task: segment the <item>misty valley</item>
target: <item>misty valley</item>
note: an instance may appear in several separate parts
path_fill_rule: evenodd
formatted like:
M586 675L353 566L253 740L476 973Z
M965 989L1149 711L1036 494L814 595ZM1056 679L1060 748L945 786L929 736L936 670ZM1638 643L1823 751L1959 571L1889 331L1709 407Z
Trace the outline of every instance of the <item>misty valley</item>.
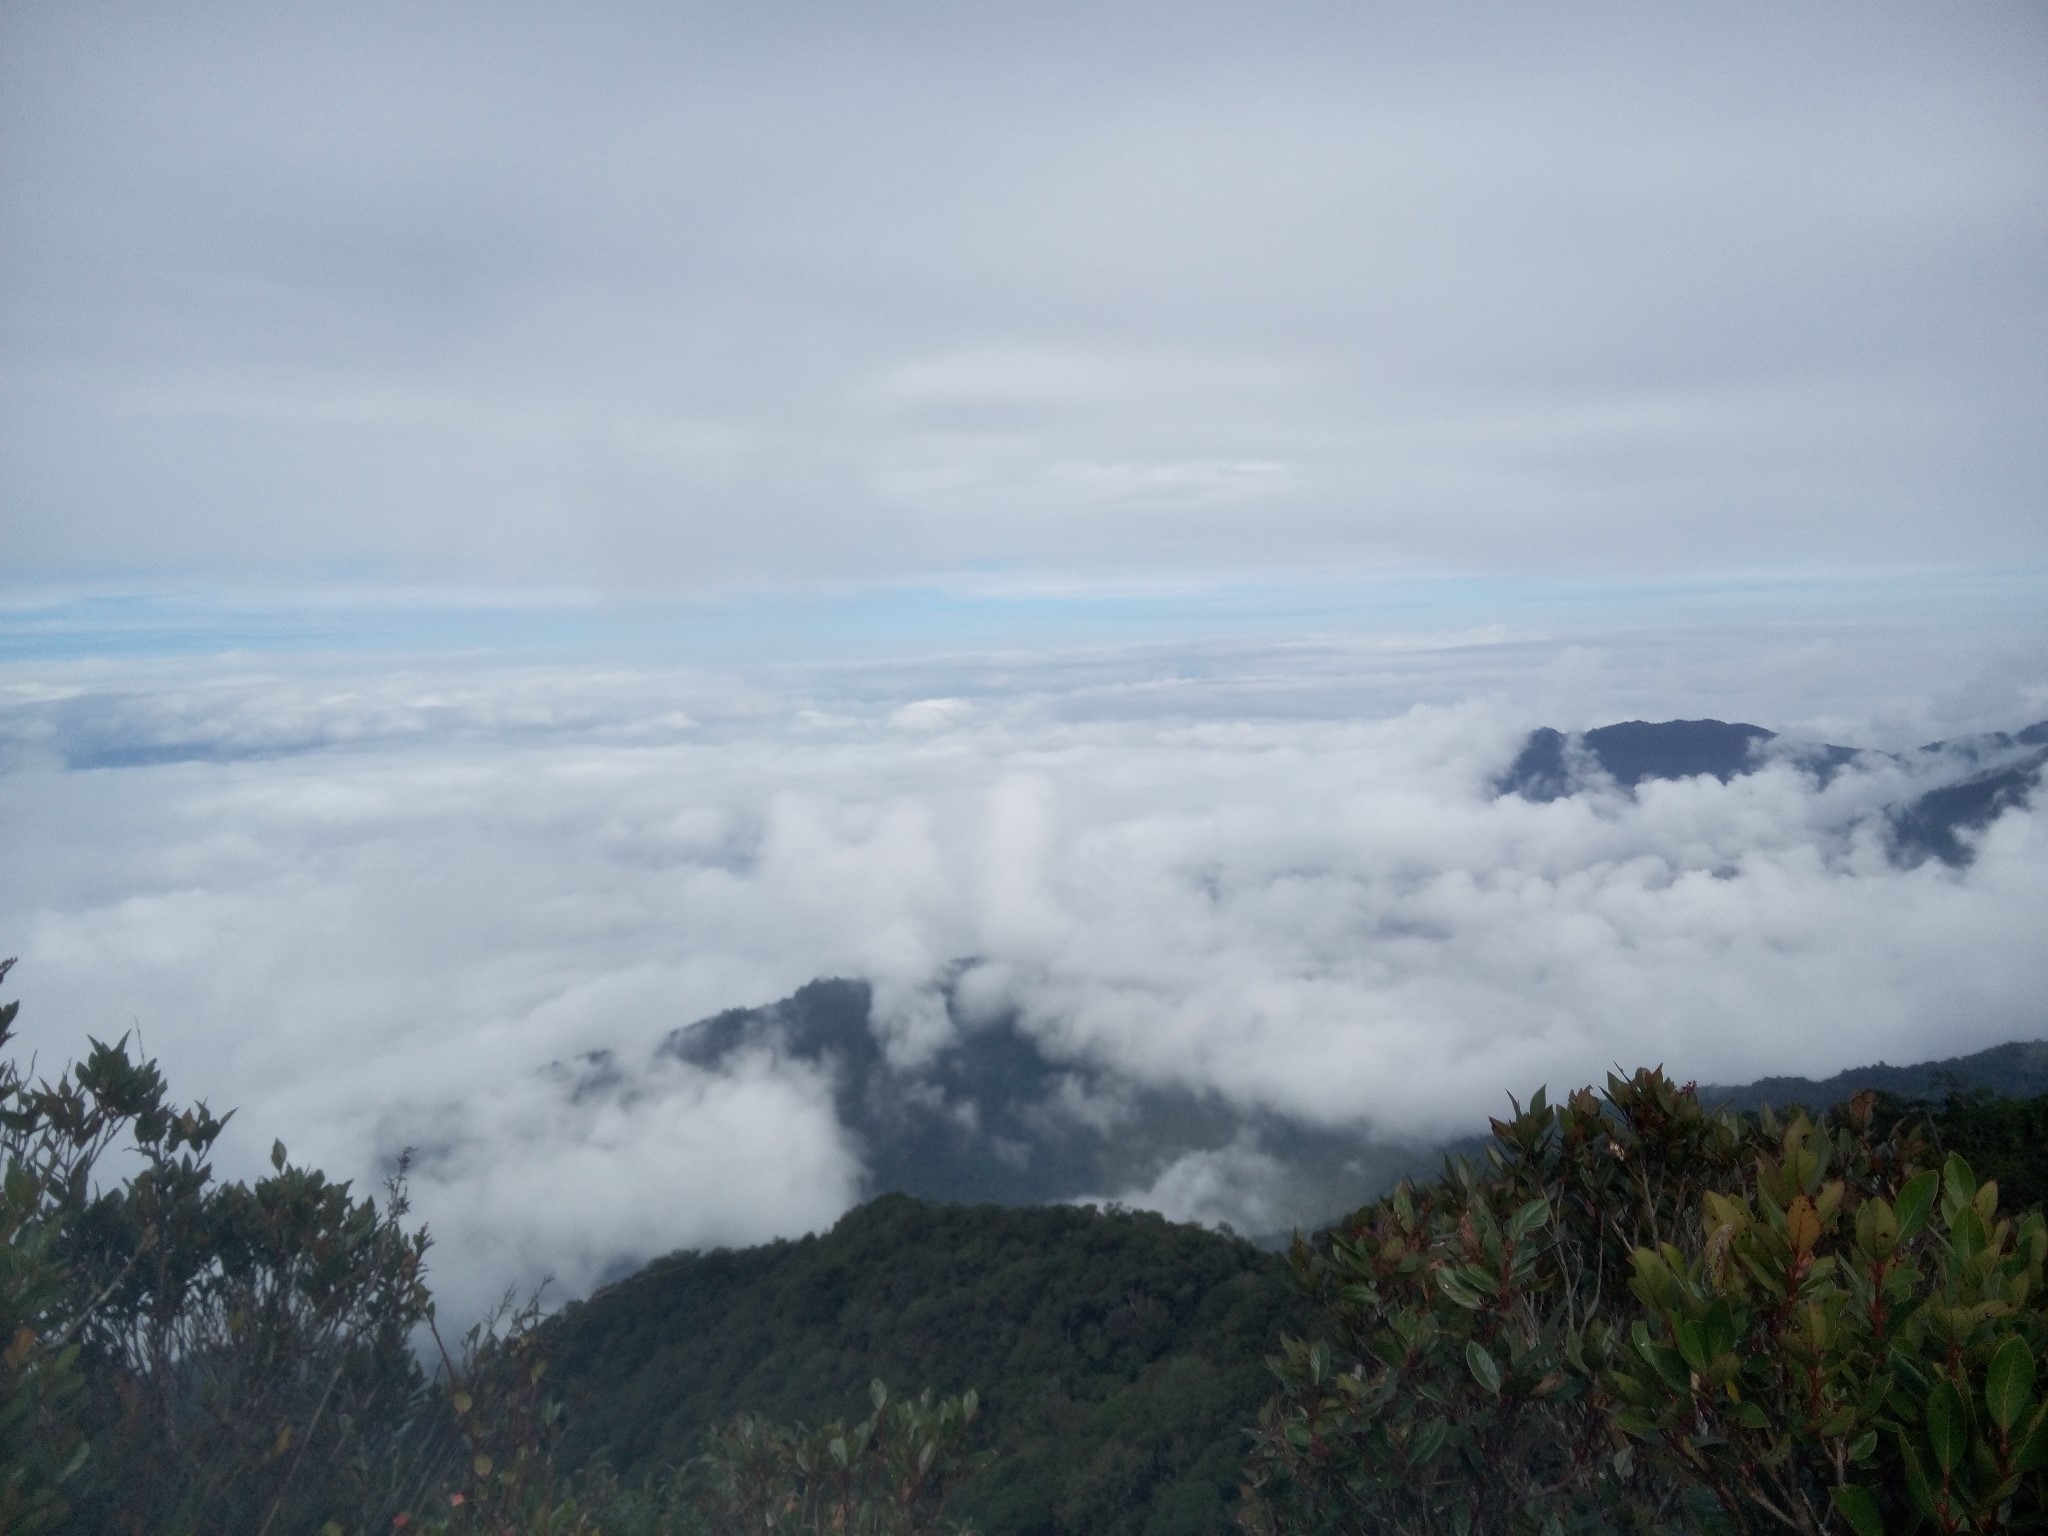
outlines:
M548 1067L543 1087L583 1112L635 1103L664 1064L734 1075L771 1063L815 1074L861 1171L853 1208L809 1236L608 1264L587 1296L517 1295L473 1328L434 1307L430 1232L411 1222L407 1180L436 1177L434 1145L407 1154L380 1200L292 1163L282 1143L258 1180L217 1179L208 1161L223 1121L174 1102L157 1067L106 1045L53 1083L6 1040L7 1268L0 1401L9 1433L0 1530L925 1533L1500 1532L2021 1531L2047 1518L2048 1038L1957 1057L1731 1085L1680 1083L1652 1065L1559 1095L1506 1096L1490 1127L1435 1141L1289 1113L1117 1068L1014 1004L970 956L947 967L910 1023L865 979L819 979L773 1005L728 1010L667 1032L644 1060L600 1047ZM1757 727L1693 721L1531 734L1490 792L1545 803L1703 776L1725 783L1780 763L1819 781L1860 767L1860 751L1783 743ZM1967 869L1986 827L2039 792L2048 726L1922 748L1903 796L1853 813L1895 867Z
M691 1109L666 1081L808 1081L854 1168L836 1215L800 1238L580 1257L584 1287L513 1290L490 1312L435 1296L435 1234L411 1200L449 1180L460 1142L410 1137L381 1194L332 1179L274 1144L267 1172L236 1180L213 1169L229 1116L187 1103L126 1038L52 1076L25 1052L7 1002L0 1130L6 1152L0 1531L894 1533L1518 1532L2024 1530L2043 1519L2048 1039L2021 1040L1942 1060L1705 1086L1623 1063L1600 1085L1497 1101L1496 1118L1439 1136L1249 1098L1090 1048L1000 958L966 955L920 990L844 976L672 1028L639 1050L599 1045L548 1064L528 1085L583 1127ZM1994 823L2030 810L2048 760L2048 723L1886 755L1701 719L1529 733L1483 793L1551 808L1580 796L1614 816L1661 783L1731 786L1765 772L1850 787L1824 834L1917 878L1965 878Z

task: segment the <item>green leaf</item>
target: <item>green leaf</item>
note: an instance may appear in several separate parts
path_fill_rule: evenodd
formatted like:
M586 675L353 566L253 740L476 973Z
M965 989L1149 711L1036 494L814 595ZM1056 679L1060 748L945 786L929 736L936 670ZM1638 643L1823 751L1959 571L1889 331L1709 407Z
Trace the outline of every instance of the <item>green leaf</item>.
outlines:
M1409 1184L1404 1180L1397 1188L1392 1198L1393 1208L1402 1229L1412 1231L1416 1223L1416 1217L1409 1191Z
M1894 1205L1900 1243L1907 1241L1924 1229L1940 1183L1939 1175L1929 1170L1916 1175L1903 1186Z
M1475 1340L1467 1343L1466 1357L1473 1376L1488 1393L1499 1396L1502 1380L1498 1363L1482 1344Z
M1636 1345L1640 1355L1656 1372L1669 1388L1681 1394L1690 1392L1690 1372L1683 1358L1674 1350L1662 1344L1639 1340Z
M1889 1204L1881 1198L1874 1197L1865 1201L1857 1210L1854 1224L1859 1249L1868 1259L1879 1260L1888 1257L1896 1246L1899 1234L1897 1218Z
M1986 1402L1991 1418L2002 1433L2010 1431L2032 1401L2035 1363L2026 1343L2018 1335L2007 1339L1994 1355L1987 1373Z
M1478 1293L1488 1297L1498 1295L1501 1289L1501 1277L1476 1262L1462 1265L1459 1272L1465 1283Z
M1704 1320L1704 1350L1711 1360L1733 1349L1739 1338L1741 1330L1726 1299L1722 1298L1714 1303Z
M1883 1536L1883 1522L1876 1496L1867 1488L1846 1484L1832 1488L1831 1496L1836 1508L1859 1536Z
M1938 1512L1931 1487L1918 1453L1902 1433L1899 1442L1904 1480L1908 1495L1913 1507L1924 1519L1938 1520Z
M1437 1271L1437 1280L1440 1288L1454 1304L1467 1310L1478 1310L1486 1304L1486 1299L1458 1274L1448 1268Z
M1937 1464L1944 1474L1952 1474L1967 1452L1969 1436L1968 1409L1960 1394L1951 1382L1942 1378L1930 1389L1925 1408L1925 1426L1928 1442Z
M1531 1200L1518 1209L1509 1221L1509 1236L1518 1241L1533 1230L1548 1223L1550 1212L1548 1202L1541 1197Z
M1977 1182L1969 1163L1957 1153L1951 1153L1945 1162L1942 1174L1942 1204L1944 1217L1952 1224L1961 1210L1970 1206L1977 1192Z
M1431 1419L1424 1422L1415 1433L1410 1443L1409 1458L1412 1465L1419 1466L1433 1457L1442 1446L1448 1434L1448 1422L1437 1419Z
M2048 1465L2048 1401L2038 1404L2026 1429L2015 1437L2011 1464L2020 1470L2029 1471Z
M1610 1372L1606 1379L1611 1390L1625 1402L1640 1406L1649 1403L1650 1397L1648 1389L1638 1378L1623 1372Z

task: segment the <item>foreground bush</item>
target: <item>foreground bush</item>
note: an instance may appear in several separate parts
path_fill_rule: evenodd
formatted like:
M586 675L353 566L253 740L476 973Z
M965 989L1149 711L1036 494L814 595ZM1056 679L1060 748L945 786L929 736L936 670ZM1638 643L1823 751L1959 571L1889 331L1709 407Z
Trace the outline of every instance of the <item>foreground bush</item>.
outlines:
M1960 1157L1931 1168L1932 1149L1902 1120L1880 1134L1865 1094L1823 1124L1710 1114L1658 1072L1642 1072L1552 1107L1542 1095L1495 1130L1483 1168L1457 1167L1435 1185L1400 1190L1290 1255L1297 1276L1332 1319L1330 1341L1291 1343L1276 1365L1283 1385L1262 1414L1248 1471L1245 1524L1253 1531L1537 1532L1590 1531L1989 1532L2040 1528L2048 1437L2036 1373L2048 1345L2042 1286L2048 1239L2040 1213L2000 1215L1996 1184L1980 1184Z
M536 1305L501 1309L425 1372L413 1350L422 1331L439 1345L425 1276L426 1232L407 1228L402 1166L380 1205L273 1150L271 1174L251 1184L217 1181L207 1159L226 1122L203 1106L174 1106L155 1064L132 1060L124 1043L94 1043L86 1061L51 1081L31 1079L9 1052L18 1004L0 1007L0 1536L59 1529L175 1536L179 1533L446 1533L450 1536L725 1536L836 1532L852 1536L937 1536L953 1491L983 1460L971 1448L978 1398L892 1400L877 1381L869 1419L805 1432L742 1417L683 1468L626 1486L600 1468L573 1480L557 1476L560 1405L548 1394ZM140 1162L124 1179L108 1179L109 1153Z
M170 1104L160 1072L119 1045L94 1044L86 1060L53 1081L32 1081L8 1056L0 1058L0 1152L6 1166L0 1225L8 1240L0 1287L0 1410L7 1430L0 1531L38 1531L67 1516L77 1528L123 1532L308 1530L391 1515L434 1477L428 1429L439 1407L409 1344L430 1303L423 1281L424 1233L406 1230L402 1188L380 1206L273 1151L271 1175L252 1184L215 1180L208 1158L225 1122L204 1107ZM104 1177L109 1152L141 1165L117 1183ZM9 1045L17 1004L0 1007L0 1050Z

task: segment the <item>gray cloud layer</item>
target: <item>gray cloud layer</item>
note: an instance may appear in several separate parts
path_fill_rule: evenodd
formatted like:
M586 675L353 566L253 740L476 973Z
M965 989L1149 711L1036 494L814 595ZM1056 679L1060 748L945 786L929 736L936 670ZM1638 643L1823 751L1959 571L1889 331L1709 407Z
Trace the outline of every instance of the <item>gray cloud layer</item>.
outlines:
M0 486L21 571L365 565L403 573L665 585L897 575L990 562L1079 571L1264 566L1582 570L2043 563L2045 19L2032 5L1656 13L1628 7L974 7L455 9L359 6L340 11L12 5L1 19Z
M49 1057L136 1020L182 1090L241 1108L229 1162L255 1167L273 1135L336 1171L367 1176L412 1144L452 1307L484 1301L506 1280L552 1270L577 1290L631 1259L687 1243L748 1241L817 1226L855 1197L862 1173L816 1069L759 1052L712 1072L652 1052L676 1025L834 973L873 977L895 1051L913 1059L946 1024L931 987L949 961L980 957L962 992L985 1009L1013 1008L1052 1055L1096 1063L1135 1083L1210 1090L1243 1107L1400 1138L1470 1127L1511 1088L1571 1084L1641 1061L1720 1082L1961 1051L2041 1032L2048 900L2048 823L2039 809L1998 820L1969 871L1892 866L1868 813L1913 789L1912 766L1867 765L1822 787L1793 768L1535 805L1489 792L1533 719L1501 703L1446 704L1375 719L1344 709L1249 712L1194 684L1171 705L1098 671L1043 668L975 695L739 689L699 677L615 672L229 673L216 666L161 676L146 696L92 681L88 667L9 695L0 836L9 856L0 914L37 1042ZM1143 1197L1183 1214L1255 1209L1272 1174L1250 1146L1171 1169ZM635 1070L626 1093L575 1094L574 1058L604 1048Z

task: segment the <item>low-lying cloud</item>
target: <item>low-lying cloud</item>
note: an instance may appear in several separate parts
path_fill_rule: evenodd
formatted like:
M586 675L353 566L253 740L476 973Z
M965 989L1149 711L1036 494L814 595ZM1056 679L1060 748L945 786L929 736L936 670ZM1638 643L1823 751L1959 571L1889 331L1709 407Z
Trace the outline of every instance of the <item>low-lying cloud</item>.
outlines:
M180 1092L239 1110L222 1167L253 1172L273 1135L332 1171L371 1180L408 1146L451 1308L551 1271L570 1294L674 1246L755 1241L824 1224L863 1192L861 1151L835 1119L825 1070L763 1049L704 1068L658 1050L674 1028L728 1007L768 1002L823 974L869 978L892 1060L928 1057L964 1017L1013 1015L1044 1052L1134 1086L1212 1094L1247 1113L1402 1140L1470 1130L1515 1092L1649 1062L1710 1082L1948 1054L2041 1034L2048 983L2048 815L2013 809L1982 833L1968 869L1892 862L1880 812L1920 785L1915 764L1865 760L1825 782L1788 760L1724 784L1704 778L1534 803L1493 789L1536 717L1498 700L1415 708L1386 718L1125 711L1069 708L1040 688L858 699L709 689L700 679L619 671L467 672L434 680L213 672L139 699L84 679L15 695L0 717L8 877L0 897L0 947L19 953L26 1039L46 1060L136 1025ZM1260 1208L1274 1171L1250 1143L1177 1163L1134 1197L1192 1216Z

